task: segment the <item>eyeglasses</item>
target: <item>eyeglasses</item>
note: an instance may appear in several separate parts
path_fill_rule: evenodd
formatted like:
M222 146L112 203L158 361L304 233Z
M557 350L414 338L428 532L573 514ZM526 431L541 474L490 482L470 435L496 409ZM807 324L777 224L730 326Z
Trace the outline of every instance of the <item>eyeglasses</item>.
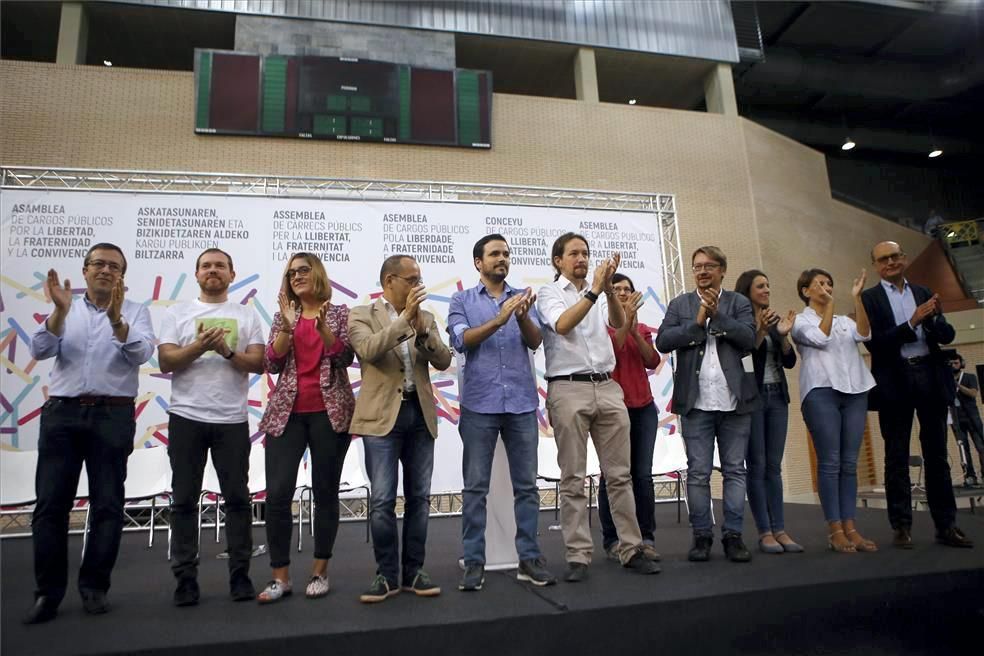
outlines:
M120 273L122 270L122 265L115 262L109 262L101 260L91 260L86 262L86 266L99 270L104 268L114 273Z
M882 265L899 261L905 258L905 253L901 251L889 254L876 258L876 262Z
M286 276L288 280L292 280L298 276L306 276L311 273L312 267L304 265L306 266L301 266L294 269L287 269Z
M693 273L698 273L704 271L712 271L720 267L720 263L704 263L700 264L696 264L692 266Z
M424 282L424 279L421 277L406 277L395 274L391 274L396 277L401 279L408 283L412 288Z

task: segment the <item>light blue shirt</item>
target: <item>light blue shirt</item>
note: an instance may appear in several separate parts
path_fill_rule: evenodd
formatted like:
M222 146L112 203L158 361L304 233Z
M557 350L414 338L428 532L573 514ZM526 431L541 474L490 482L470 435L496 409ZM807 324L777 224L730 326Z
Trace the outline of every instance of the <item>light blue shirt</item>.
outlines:
M912 290L908 282L904 280L903 289L901 293L894 284L881 279L881 285L885 291L891 305L896 325L909 322L917 307ZM922 325L920 324L913 329L917 337L917 341L900 345L900 353L903 358L924 356L929 354L929 348L926 342Z
M89 396L111 396L136 397L138 390L138 372L140 365L148 361L153 352L155 339L149 311L143 304L124 299L120 313L129 326L126 344L115 338L104 308L95 307L84 294L73 299L60 337L48 331L46 322L42 322L32 337L31 352L34 359L41 360L56 357L50 378L49 395L70 397Z
M512 296L524 292L505 284L504 292L497 300L490 295L483 284L479 283L476 287L456 292L451 299L448 321L448 330L452 347L466 356L460 394L460 404L473 412L485 414L520 414L536 411L539 401L531 360L531 352L525 344L515 313L505 324L477 346L469 350L464 347L464 334L466 330L483 325L497 316L503 303ZM529 317L534 323L538 322L535 309L530 307Z

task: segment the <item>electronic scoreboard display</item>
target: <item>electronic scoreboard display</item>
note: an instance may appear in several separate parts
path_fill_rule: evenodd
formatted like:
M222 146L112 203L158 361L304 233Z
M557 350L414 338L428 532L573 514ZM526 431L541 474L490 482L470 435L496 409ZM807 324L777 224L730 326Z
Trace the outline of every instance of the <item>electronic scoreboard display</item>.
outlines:
M490 149L492 86L491 72L461 69L443 70L416 68L406 65L343 57L264 55L198 49L195 56L195 132L201 134L250 135L456 146Z

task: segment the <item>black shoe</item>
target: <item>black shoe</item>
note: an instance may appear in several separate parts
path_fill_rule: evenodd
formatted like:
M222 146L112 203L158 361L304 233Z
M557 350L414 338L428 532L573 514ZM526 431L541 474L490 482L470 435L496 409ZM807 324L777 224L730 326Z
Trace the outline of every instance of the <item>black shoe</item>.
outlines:
M556 584L557 579L550 571L545 568L545 561L541 558L520 561L517 576L518 580L532 583L535 586L542 587Z
M912 540L910 528L905 527L902 527L894 529L892 543L894 547L904 549L912 549L914 545Z
M244 574L233 576L230 582L230 595L233 601L250 601L255 599L257 594L254 586L250 578Z
M184 579L180 579L173 596L173 601L174 605L180 607L193 606L198 604L200 595L200 590L196 579L189 578Z
M958 548L973 548L973 541L968 538L959 528L953 526L945 530L937 533L936 538L937 542L946 546Z
M568 562L568 568L564 576L564 580L569 583L576 583L584 581L588 575L588 566L585 564L574 562Z
M482 589L485 579L485 572L483 564L466 565L464 574L458 587L459 591L478 591Z
M44 595L36 596L34 604L23 619L23 624L27 625L45 623L55 618L57 614L58 603L51 600L51 598Z
M101 590L86 589L81 591L81 595L84 609L86 613L94 615L103 614L109 610L109 605L106 596L106 592Z
M624 564L624 567L638 574L657 574L661 572L661 568L655 561L651 560L640 550L636 552L628 562Z
M749 562L752 558L750 551L744 546L740 533L725 533L722 538L722 542L726 556L731 562Z
M688 554L688 560L692 562L707 562L710 558L710 554L713 543L713 536L698 535L694 537L694 544Z

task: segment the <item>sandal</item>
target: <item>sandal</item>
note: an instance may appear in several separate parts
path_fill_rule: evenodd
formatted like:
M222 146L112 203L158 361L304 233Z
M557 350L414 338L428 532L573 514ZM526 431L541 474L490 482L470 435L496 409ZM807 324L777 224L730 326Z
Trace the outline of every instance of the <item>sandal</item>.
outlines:
M854 546L856 551L863 552L877 552L878 550L877 544L868 539L862 537L856 529L851 529L846 532L846 536L849 536L853 534L858 536L856 542L854 539L848 538Z
M839 534L846 535L842 529L838 529L829 534L828 539L828 545L831 551L834 551L838 553L855 553L856 551L855 545L848 540L847 544L835 544L833 540L836 535Z
M792 553L801 553L805 551L803 547L791 539L785 531L781 531L774 534L775 539L783 548L785 552Z
M257 597L258 603L263 604L273 603L283 598L292 594L292 587L289 580L285 582L277 579L272 579L265 588Z

